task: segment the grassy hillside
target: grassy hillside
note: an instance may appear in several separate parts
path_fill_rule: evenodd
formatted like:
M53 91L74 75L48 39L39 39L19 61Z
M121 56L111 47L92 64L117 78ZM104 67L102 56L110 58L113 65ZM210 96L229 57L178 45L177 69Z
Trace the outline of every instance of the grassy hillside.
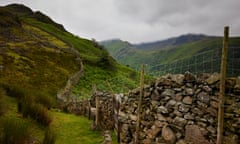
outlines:
M124 65L129 66L133 68L137 69L141 67L140 65L144 63L144 58L140 56L144 56L144 52L139 49L138 49L133 45L128 42L120 40L110 40L108 41L104 41L100 43L109 51L109 52L118 62Z

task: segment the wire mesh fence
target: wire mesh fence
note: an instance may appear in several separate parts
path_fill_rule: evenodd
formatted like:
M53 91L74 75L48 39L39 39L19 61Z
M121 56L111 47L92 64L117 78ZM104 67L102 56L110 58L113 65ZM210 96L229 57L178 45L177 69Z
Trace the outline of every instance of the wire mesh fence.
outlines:
M209 73L220 72L221 63L221 59L222 53L221 49L216 49L214 50L210 50L199 53L187 59L178 59L170 63L165 64L161 64L153 66L149 66L148 71L149 75L160 76L169 73L175 74L179 73L183 73L187 71L188 71L194 74L205 73ZM240 73L240 47L229 47L228 51L227 64L227 77L238 76Z
M96 86L97 91L98 90L111 92L116 93L122 93L127 92L131 89L133 89L137 87L137 84L132 81L129 80L123 77L113 77L113 78L103 81L96 83L95 82Z

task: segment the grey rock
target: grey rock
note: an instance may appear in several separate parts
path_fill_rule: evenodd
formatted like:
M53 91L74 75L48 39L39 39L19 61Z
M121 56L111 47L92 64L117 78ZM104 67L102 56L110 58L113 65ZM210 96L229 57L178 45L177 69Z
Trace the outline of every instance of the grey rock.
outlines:
M215 129L213 126L209 126L206 128L210 133L215 134L217 133L216 127Z
M162 106L160 106L161 107L158 107L157 111L159 112L157 113L168 114L169 113L166 107Z
M166 125L167 125L169 124L165 121L160 121L156 120L154 123L155 126L161 128L165 126Z
M184 115L184 119L189 120L194 120L194 116L189 113L188 113Z
M197 96L198 100L205 103L209 103L210 101L210 97L208 93L204 92L200 92Z
M167 120L166 119L162 114L158 113L157 116L157 120L159 121L166 122Z
M219 73L215 73L211 75L206 81L207 83L211 85L219 81L220 79L220 74Z
M211 143L207 140L206 139L202 133L199 127L200 126L194 125L187 125L186 128L185 135L185 139L184 139L187 143L200 144L209 144Z
M189 72L185 72L184 76L184 80L187 82L196 82L196 78L193 74Z
M183 95L184 94L185 95L189 95L190 96L194 95L194 89L192 88L185 88L184 91Z
M190 109L190 107L186 105L182 104L178 106L178 111L185 113L187 113Z
M202 88L205 92L209 92L208 93L212 91L212 87L211 89L208 85L204 86Z
M176 140L176 138L175 134L172 130L172 129L166 126L164 127L163 127L162 131L162 135L163 139L167 142L165 143L171 144L175 144Z
M179 139L181 140L178 140L176 144L187 144L183 139Z
M182 101L183 96L182 93L177 93L174 98L176 101Z
M183 127L187 124L187 120L183 118L179 117L175 117L173 121L173 125L174 124L178 126Z
M145 139L141 142L144 144L152 144L152 140L150 139Z
M173 97L175 95L175 91L171 89L166 89L160 94L163 96L168 96Z
M166 105L167 108L171 108L171 107L175 106L176 102L176 101L172 99L168 101Z
M183 116L183 113L179 112L178 110L174 110L173 112L176 116L181 117Z
M191 105L193 102L193 98L189 96L185 96L183 99L183 103L186 104Z
M129 117L131 120L136 121L137 121L137 116L132 114L130 114Z
M177 84L182 85L184 80L184 75L180 74L176 74L178 75L171 75L172 82L173 81L177 83Z

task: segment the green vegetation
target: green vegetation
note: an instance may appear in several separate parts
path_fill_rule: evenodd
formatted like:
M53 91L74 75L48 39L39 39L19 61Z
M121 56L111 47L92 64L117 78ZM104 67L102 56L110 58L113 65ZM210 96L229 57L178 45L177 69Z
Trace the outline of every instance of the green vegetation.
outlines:
M117 71L113 72L110 70L105 70L98 67L96 67L89 65L85 65L85 69L84 74L85 75L75 87L73 90L73 95L83 98L86 98L93 92L88 90L92 90L93 85L96 85L97 89L102 90L111 91L112 88L115 93L122 92L126 92L130 89L137 87L137 85L135 81L132 81L132 79L136 79L137 80L139 78L139 74L135 72L130 70L129 68L119 65L116 66L117 68L123 70L121 71ZM108 82L109 84L110 82L111 88L110 89Z
M56 141L56 136L55 132L51 129L50 128L46 130L43 142L43 144L54 144Z
M29 127L23 120L19 119L6 118L2 120L2 135L0 139L0 143L2 140L2 143L7 144L25 144L28 140L30 138L30 134Z

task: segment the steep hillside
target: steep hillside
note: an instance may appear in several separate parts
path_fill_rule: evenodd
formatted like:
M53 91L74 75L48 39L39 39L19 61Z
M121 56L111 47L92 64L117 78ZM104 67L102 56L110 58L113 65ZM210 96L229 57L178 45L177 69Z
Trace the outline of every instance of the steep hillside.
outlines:
M26 89L30 89L34 91L40 91L49 95L56 95L58 89L64 86L68 78L75 72L82 68L76 60L77 54L64 42L60 40L56 37L36 27L34 27L25 23L18 17L6 8L1 8L0 16L1 20L0 25L0 64L1 68L0 83L9 89L13 86L20 87Z
M96 83L100 83L114 77L126 77L126 80L131 83L129 87L134 86L134 83L129 76L137 74L135 72L125 67L118 64L108 53L103 47L99 46L96 42L81 38L66 31L62 25L55 23L52 19L40 12L34 12L29 8L23 5L14 4L5 7L1 7L0 12L1 19L0 24L1 27L0 32L1 49L0 62L2 70L1 78L0 79L1 83L8 85L10 84L17 85L20 81L25 88L37 89L46 91L50 91L51 95L55 95L58 90L63 87L69 77L81 69L85 72L75 90L74 88L76 94L79 90L85 96L91 93L92 84ZM84 65L81 67L81 62Z
M201 35L195 35L189 34L191 35L184 35L179 37L173 38L166 40L150 43L139 44L135 45L128 43L129 47L125 46L121 46L127 42L119 41L105 41L100 44L106 47L112 56L118 61L123 64L128 65L133 68L137 69L143 63L148 65L149 70L154 73L155 69L151 69L151 67L162 64L170 63L177 60L182 59L191 59L191 57L202 52L210 50L216 50L222 47L222 37L217 37ZM240 37L233 37L235 38L230 38L229 45L231 47L240 47ZM120 59L118 56L119 54L123 55ZM117 51L112 51L117 49Z

